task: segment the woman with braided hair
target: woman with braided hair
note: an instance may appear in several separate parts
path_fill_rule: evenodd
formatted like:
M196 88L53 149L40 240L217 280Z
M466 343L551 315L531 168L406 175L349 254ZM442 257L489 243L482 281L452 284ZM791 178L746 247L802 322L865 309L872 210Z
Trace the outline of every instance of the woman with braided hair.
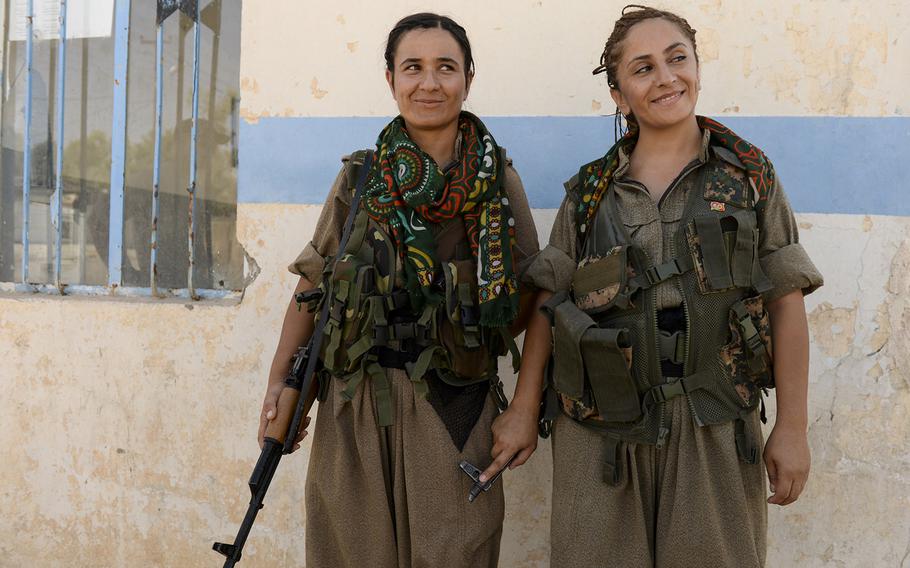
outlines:
M497 566L504 511L502 483L467 502L475 481L459 467L462 459L481 468L488 466L493 448L515 467L525 462L536 447L540 385L519 385L507 411L497 373L497 356L516 351L512 337L524 329L531 297L519 284L525 259L538 251L536 231L519 176L480 119L462 109L474 76L473 58L465 30L450 18L421 12L401 19L389 34L385 56L387 81L400 114L380 132L362 193L355 189L366 152L348 157L327 198L312 239L289 269L301 277L294 293L321 288L321 303L331 302L320 357L323 370L306 487L306 565L318 567L462 567ZM276 405L292 355L314 332L314 316L292 299L288 306L263 405L259 438L276 415ZM347 247L339 250L345 219L359 195Z
M694 113L701 85L694 29L680 16L648 7L628 6L614 26L595 74L605 73L612 96L629 129L603 157L583 166L570 181L547 246L536 257L524 278L545 291L544 314L533 315L527 331L520 380L531 383L542 381L553 325L553 360L545 417L553 419L554 484L551 538L551 566L763 567L766 550L767 503L786 505L798 499L807 479L810 460L807 438L808 334L803 296L820 286L823 280L799 242L796 222L775 171L762 151L717 122ZM762 394L776 386L777 419L768 441L763 443L760 423L765 417Z

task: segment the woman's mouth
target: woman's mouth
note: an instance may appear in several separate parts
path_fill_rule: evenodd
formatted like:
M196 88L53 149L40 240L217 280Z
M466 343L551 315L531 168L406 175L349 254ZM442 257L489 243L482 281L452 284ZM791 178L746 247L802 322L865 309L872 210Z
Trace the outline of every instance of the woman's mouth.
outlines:
M671 105L681 98L685 91L679 91L667 94L652 100L651 103L663 106L667 106Z

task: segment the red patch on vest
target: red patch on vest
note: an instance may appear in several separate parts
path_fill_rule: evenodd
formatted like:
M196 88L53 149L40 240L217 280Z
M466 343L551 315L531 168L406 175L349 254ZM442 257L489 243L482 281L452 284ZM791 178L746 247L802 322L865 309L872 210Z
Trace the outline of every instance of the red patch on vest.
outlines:
M725 204L721 202L713 201L711 202L710 203L710 209L713 211L724 212L725 210Z

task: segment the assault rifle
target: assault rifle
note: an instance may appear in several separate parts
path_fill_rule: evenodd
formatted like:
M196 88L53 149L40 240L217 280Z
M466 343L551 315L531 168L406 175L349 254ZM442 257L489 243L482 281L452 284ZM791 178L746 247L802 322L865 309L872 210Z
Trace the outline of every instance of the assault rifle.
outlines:
M332 302L327 298L322 303L315 328L306 346L298 348L278 400L275 417L266 428L262 450L248 483L252 495L246 514L233 543L229 544L218 542L214 543L213 549L227 557L223 568L231 568L240 560L242 550L259 510L263 507L263 503L266 493L283 455L291 452L301 425L314 401L318 385L316 374L324 333L324 329ZM354 193L338 249L340 255L347 246L356 212L359 206L364 184L372 165L373 153L369 151L362 154ZM298 303L308 302L322 293L315 290L301 293L296 296ZM359 157L356 153L352 160L356 164Z

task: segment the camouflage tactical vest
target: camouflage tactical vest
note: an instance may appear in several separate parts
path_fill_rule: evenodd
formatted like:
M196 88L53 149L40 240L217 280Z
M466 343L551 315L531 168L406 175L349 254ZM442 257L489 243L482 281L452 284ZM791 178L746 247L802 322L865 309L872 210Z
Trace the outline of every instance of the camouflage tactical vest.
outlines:
M385 224L375 221L361 207L355 214L351 235L346 248L338 252L337 262L327 262L320 286L319 302L331 302L321 354L325 374L343 382L343 398L350 400L365 377L370 376L375 385L378 423L383 427L392 423L390 387L385 368L403 368L419 394L427 395L426 375L430 370L441 380L456 387L491 380L498 404L504 403L497 371L497 356L503 353L507 339L480 325L477 300L476 268L462 220L458 217L436 227L437 254L443 268L435 283L443 301L436 305L429 305L417 314L411 307L410 296L404 288L405 277L401 259ZM363 161L360 151L344 162L347 184L352 194L358 170ZM310 307L318 311L319 304Z
M729 155L726 161L710 160L692 174L700 177L691 191L671 247L671 261L656 265L634 244L621 220L612 183L605 194L585 239L578 246L578 263L570 291L556 296L547 304L554 321L553 384L564 412L584 425L604 432L615 452L618 440L661 445L670 431L664 403L678 396L684 397L698 426L736 421L737 447L742 459L753 464L758 458L754 435L747 435L744 418L761 403L762 390L773 387L770 326L760 295L772 286L758 263L758 224L753 192L743 169L730 165L739 161ZM676 285L683 299L686 331L670 334L659 330L655 285L670 280ZM607 481L619 482L618 455L608 455L604 473ZM682 377L662 377L661 359L683 365Z

